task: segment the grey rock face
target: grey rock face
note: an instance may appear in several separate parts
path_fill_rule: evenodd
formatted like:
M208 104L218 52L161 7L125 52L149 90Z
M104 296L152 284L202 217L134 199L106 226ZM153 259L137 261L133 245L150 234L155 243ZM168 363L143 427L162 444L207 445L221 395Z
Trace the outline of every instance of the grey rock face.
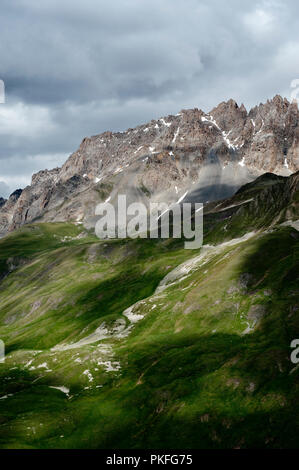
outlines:
M96 204L109 198L113 204L119 194L126 194L128 202L143 201L176 202L185 194L185 201L207 202L229 197L243 185L266 172L287 176L299 169L299 112L296 104L277 96L272 100L255 107L248 113L243 105L239 107L235 101L223 102L207 114L198 109L184 110L174 116L168 116L120 133L106 132L83 140L78 150L72 154L62 167L38 172L32 178L32 183L20 193L11 195L7 202L0 202L0 236L26 223L37 220L44 221L69 221L83 222L87 227L95 224L94 212Z

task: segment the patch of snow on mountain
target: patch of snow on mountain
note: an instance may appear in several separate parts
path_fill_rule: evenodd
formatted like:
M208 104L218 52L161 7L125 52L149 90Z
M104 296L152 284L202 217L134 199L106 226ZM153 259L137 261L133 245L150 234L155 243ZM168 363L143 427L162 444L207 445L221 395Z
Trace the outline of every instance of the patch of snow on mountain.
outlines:
M135 154L139 152L143 147L144 146L140 146L134 153Z
M92 375L88 369L84 371L83 374L84 376L85 374L88 378L89 382L93 382L94 379Z
M171 125L172 124L167 122L163 119L165 118L161 118L160 120L165 126L170 127Z
M229 149L236 150L238 147L232 144L228 137L232 131L226 132L221 129L214 118L210 115L207 116L209 117L206 117L202 116L201 118L202 122L206 122L212 124L220 131L225 142Z
M176 132L172 141L172 143L176 143L175 142L179 134L180 128L179 126Z
M243 157L243 159L239 162L238 163L241 167L245 167L246 166L245 163L245 157Z
M290 169L289 168L288 162L286 157L285 156L284 162L284 166L286 169Z

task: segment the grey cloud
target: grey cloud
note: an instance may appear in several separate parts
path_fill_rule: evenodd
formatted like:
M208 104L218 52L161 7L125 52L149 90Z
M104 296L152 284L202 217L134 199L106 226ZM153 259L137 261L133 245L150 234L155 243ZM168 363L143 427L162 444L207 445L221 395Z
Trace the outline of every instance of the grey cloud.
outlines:
M154 0L150 1L132 0L87 0L83 2L67 0L1 0L0 32L1 77L6 83L6 105L0 105L0 179L11 185L29 181L29 173L50 164L49 155L66 155L75 150L84 136L99 133L105 130L123 130L154 118L177 112L182 108L199 107L207 111L220 102L232 97L250 107L278 93L290 96L290 80L299 77L298 48L299 4L294 0L254 0L248 3L237 0ZM3 119L9 119L16 124L6 129ZM21 103L26 107L25 111L16 103Z
M8 197L10 193L10 189L8 185L5 182L1 181L0 182L0 197L6 198Z

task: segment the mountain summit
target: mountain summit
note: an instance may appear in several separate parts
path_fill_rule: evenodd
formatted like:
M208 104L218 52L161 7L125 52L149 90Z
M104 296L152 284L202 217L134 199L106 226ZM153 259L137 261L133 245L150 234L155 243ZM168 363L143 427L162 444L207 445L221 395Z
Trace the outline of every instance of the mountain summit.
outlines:
M119 193L126 194L129 200L176 202L186 191L185 201L207 202L232 196L240 187L266 172L287 176L299 170L299 116L298 105L276 95L272 100L255 107L248 112L243 105L239 106L234 100L221 103L207 114L198 109L183 110L176 115L171 115L123 132L106 132L83 140L78 150L72 154L61 168L41 171L34 175L30 186L14 192L7 201L0 200L0 237L26 223L34 221L70 221L83 222L86 227L91 227L95 224L94 211L96 204L108 198L113 202Z

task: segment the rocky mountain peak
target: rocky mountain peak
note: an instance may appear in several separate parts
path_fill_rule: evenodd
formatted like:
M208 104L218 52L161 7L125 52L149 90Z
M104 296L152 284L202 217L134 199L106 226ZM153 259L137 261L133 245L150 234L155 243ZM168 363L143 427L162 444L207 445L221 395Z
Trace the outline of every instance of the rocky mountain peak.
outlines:
M58 220L70 220L93 224L95 205L106 198L113 201L118 193L127 194L133 200L157 200L175 203L184 193L192 201L202 202L215 200L230 196L244 184L267 172L287 176L299 169L299 113L297 105L278 95L272 99L255 107L248 112L243 104L239 106L233 99L221 103L208 114L197 108L181 110L178 114L159 118L123 132L108 131L83 139L77 151L72 154L61 168L41 171L33 175L31 185L13 195L0 206L0 236L21 225L36 219L53 221Z
M54 181L58 176L60 172L60 168L57 167L52 170L42 170L37 173L32 175L31 185L34 185L39 184L43 182L47 182L50 178L51 179Z
M247 112L245 107L243 104L240 108L236 101L232 99L228 100L230 101L220 103L219 105L212 110L209 114L213 116L221 128L226 131L230 131L234 127L240 128L240 126L244 126L247 116Z

